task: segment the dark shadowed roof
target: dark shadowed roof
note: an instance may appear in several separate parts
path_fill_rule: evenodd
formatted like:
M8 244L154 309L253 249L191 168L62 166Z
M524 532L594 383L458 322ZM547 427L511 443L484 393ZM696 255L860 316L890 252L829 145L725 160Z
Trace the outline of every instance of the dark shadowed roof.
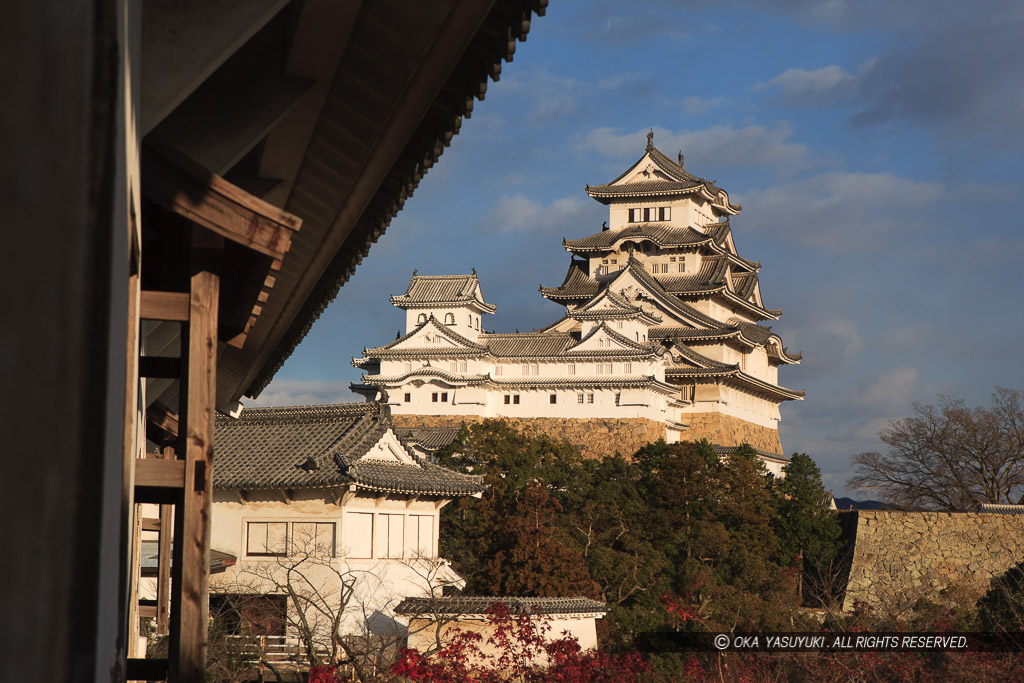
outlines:
M589 276L587 261L578 261L572 260L562 285L555 287L547 287L541 286L538 291L547 298L555 300L568 299L587 299L597 294L601 287L597 280Z
M787 456L758 449L754 449L759 457L772 462L783 463L788 463L789 459ZM713 445L714 451L719 455L730 455L740 446L729 446Z
M446 446L456 439L461 427L417 427L415 428L396 428L396 434L407 443L416 444L429 451L435 451Z
M239 418L218 417L216 421L214 487L220 489L258 490L263 489L336 487L353 484L360 488L385 492L447 496L479 493L485 488L482 478L458 473L425 461L406 449L407 462L366 457L392 428L388 406L378 403L363 403L277 408L246 409Z
M582 597L569 597L547 598L503 596L466 596L458 595L433 598L407 597L395 609L396 614L404 616L478 616L487 614L489 609L497 603L505 604L512 614L566 615L594 615L608 612L605 603Z

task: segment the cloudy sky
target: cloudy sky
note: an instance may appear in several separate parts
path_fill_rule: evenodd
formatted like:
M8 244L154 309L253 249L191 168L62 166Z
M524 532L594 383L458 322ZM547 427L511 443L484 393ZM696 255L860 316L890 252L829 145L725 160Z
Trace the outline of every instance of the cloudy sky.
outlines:
M837 496L846 493L850 454L882 448L876 433L889 419L908 415L913 401L934 402L937 393L953 394L979 405L997 385L1023 389L1024 127L1024 5L1007 2L792 0L765 5L761 2L552 0L547 16L534 20L531 33L448 149L353 277L256 404L273 405L357 400L346 387L360 375L348 362L366 346L388 342L405 321L387 298L404 291L414 267L424 274L479 272L485 296L499 308L486 326L497 331L532 330L559 317L560 308L538 296L537 286L560 284L570 257L559 243L598 231L607 210L586 196L583 185L608 182L642 155L647 129L654 128L656 146L671 156L682 149L688 170L719 182L745 210L731 221L740 254L762 262L761 283L766 305L785 309L774 328L806 361L782 371L782 384L807 390L807 400L782 406L784 449L813 455Z

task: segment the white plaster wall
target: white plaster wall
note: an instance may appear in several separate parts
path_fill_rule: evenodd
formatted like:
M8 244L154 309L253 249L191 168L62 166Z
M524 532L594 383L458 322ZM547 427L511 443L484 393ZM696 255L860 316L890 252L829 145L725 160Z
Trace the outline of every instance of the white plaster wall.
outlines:
M406 333L412 332L420 323L420 315L425 316L428 320L431 315L449 329L472 340L476 340L485 324L480 312L473 306L451 306L447 307L439 306L440 307L406 309ZM450 312L454 317L454 324L445 324L445 317Z
M566 633L577 640L582 650L587 651L597 649L596 618L592 616L577 618L543 618L541 628L546 628L545 641L550 642L563 638ZM481 633L484 637L479 647L484 655L495 655L498 651L486 643L487 639L493 634L494 630L487 620L479 619L463 619L446 623L440 629L440 641L447 644L456 629L466 632ZM437 646L438 632L433 620L416 618L410 621L408 646L423 652Z
M428 597L439 593L442 583L460 581L444 560L437 559L439 509L448 501L412 500L377 498L362 494L352 497L342 505L334 501L333 494L316 491L296 491L291 502L283 500L283 492L249 493L245 502L239 500L237 492L215 491L213 507L211 548L234 554L238 559L236 565L225 572L211 576L211 590L226 592L255 592L272 589L272 583L262 582L252 572L279 571L295 560L287 558L250 556L246 552L247 522L333 522L336 526L336 557L323 560L332 569L342 573L355 589L347 607L342 632L352 634L374 633L394 623L393 608L406 596ZM346 511L373 514L375 530L381 529L380 516L384 513L404 516L406 534L411 533L413 515L429 516L432 520L432 539L427 558L408 548L400 558L385 558L386 549L376 532L372 557L360 559L346 557ZM326 566L315 563L306 571L312 584L336 594L340 588L338 576Z

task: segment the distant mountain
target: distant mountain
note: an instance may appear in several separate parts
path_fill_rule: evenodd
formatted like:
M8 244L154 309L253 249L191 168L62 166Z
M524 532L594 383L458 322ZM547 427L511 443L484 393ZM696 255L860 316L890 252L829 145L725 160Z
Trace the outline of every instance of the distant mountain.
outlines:
M835 498L836 507L840 511L844 511L852 509L857 510L875 510L896 509L896 506L879 501L872 500L862 501L857 501L851 498L845 497Z

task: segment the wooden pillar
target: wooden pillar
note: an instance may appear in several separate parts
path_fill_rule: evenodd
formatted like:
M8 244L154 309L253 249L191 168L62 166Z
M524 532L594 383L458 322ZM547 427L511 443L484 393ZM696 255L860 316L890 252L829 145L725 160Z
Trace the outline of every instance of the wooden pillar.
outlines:
M169 681L176 683L204 682L206 678L210 528L215 401L216 397L216 364L220 258L224 239L196 226L194 232L190 263L189 317L183 339L182 374L180 399L178 455L184 460L185 480L181 502L175 515L175 530L169 664Z
M156 633L160 635L167 635L169 627L170 591L170 576L173 524L173 512L174 506L170 504L160 504L159 522L157 600ZM168 446L163 449L163 458L169 460L174 458L174 449Z

